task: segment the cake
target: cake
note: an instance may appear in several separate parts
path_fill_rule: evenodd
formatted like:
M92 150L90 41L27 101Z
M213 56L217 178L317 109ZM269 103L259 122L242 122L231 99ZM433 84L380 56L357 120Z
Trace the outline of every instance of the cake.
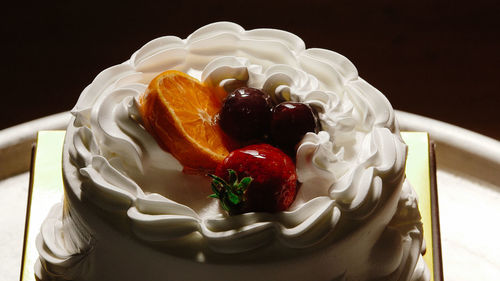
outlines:
M401 138L392 107L384 95L361 78L353 64L340 54L324 49L306 49L303 41L294 34L274 29L245 30L235 23L217 22L200 28L185 39L172 36L161 37L147 43L123 63L103 70L82 93L72 111L73 118L67 129L62 159L65 194L63 202L53 207L42 226L36 242L39 256L35 269L37 280L47 280L334 280L429 280L429 274L422 257L423 232L415 193L405 176L406 145ZM212 178L183 165L182 152L165 149L160 137L150 130L144 117L144 101L151 90L151 83L166 72L199 79L201 85L214 88L217 95L224 95L241 87L257 89L268 95L274 103L293 102L309 105L318 119L319 130L306 132L295 146L290 158L295 166L297 184L290 205L272 212L255 209L228 213L210 189ZM202 167L210 161L194 159L190 165Z

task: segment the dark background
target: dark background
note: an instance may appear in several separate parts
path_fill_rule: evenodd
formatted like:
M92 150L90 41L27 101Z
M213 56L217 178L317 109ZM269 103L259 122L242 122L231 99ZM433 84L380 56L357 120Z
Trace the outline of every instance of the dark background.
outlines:
M308 47L319 47L334 50L346 56L355 64L361 76L384 93L395 108L440 120L500 139L500 70L500 24L500 5L491 1L287 1L206 1L137 1L133 2L43 1L32 3L2 4L1 29L1 92L0 129L37 118L71 109L82 91L101 70L127 60L133 52L150 40L163 35L174 35L184 38L202 25L221 20L234 21L247 29L269 27L287 30L300 36Z

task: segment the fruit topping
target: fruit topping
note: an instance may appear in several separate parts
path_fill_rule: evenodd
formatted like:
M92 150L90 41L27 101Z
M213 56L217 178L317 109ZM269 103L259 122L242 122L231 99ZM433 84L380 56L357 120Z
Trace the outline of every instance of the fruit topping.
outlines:
M274 212L286 210L292 203L296 195L297 183L297 177L294 163L292 159L279 149L267 144L254 144L232 151L217 167L215 175L209 175L213 178L212 187L214 193L211 197L220 199L222 207L230 214L239 214L247 212Z
M187 169L213 171L220 162L229 154L228 145L229 141L226 136L215 121L215 117L222 105L216 95L215 90L202 84L194 78L184 73L172 69L162 73L153 79L145 92L139 99L141 117L146 130L153 135L161 147L172 154Z
M288 153L294 152L294 149L296 145L303 137L307 132L317 132L319 128L317 118L314 113L312 108L308 104L296 102L283 102L273 107L270 125L270 136L272 143L276 145Z
M250 140L262 138L268 131L271 113L271 104L270 97L266 94L259 90L254 88L243 87L235 90L228 95L225 100L221 110L218 116L218 123L225 133L234 138L240 140Z

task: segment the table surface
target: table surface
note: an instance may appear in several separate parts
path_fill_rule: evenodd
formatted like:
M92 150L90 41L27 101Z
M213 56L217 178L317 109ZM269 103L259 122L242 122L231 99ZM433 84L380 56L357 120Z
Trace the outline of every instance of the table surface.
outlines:
M500 142L449 124L404 112L398 111L397 116L402 130L411 131L427 131L437 145L436 154L439 204L444 274L445 280L457 281L468 280L496 280L500 274L500 244L498 240L500 229L497 223L500 218L500 177L497 173L500 168ZM29 177L29 162L24 161L24 165L19 165L21 172L10 171L2 164L3 175L0 179L0 252L0 273L0 280L15 280L19 278ZM19 162L19 159L29 159L30 154L29 143L33 142L36 131L44 129L63 129L69 120L68 113L62 113L0 131L0 163Z

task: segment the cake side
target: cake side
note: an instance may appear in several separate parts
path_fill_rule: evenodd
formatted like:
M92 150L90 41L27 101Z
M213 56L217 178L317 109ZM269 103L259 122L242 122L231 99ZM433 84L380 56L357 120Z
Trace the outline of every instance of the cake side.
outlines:
M286 32L266 29L247 31L232 23L216 23L198 30L185 40L174 37L163 37L148 43L123 64L104 71L83 93L73 111L76 120L68 129L64 167L67 193L66 209L82 215L90 235L93 246L78 250L104 262L89 264L110 266L128 254L117 247L107 251L100 250L120 244L111 237L124 237L122 243L137 246L137 260L130 263L137 267L145 257L158 255L176 269L188 265L206 272L222 266L229 272L242 272L256 264L271 275L278 274L272 264L298 266L289 274L279 271L284 276L305 278L312 268L317 268L318 280L337 278L368 280L408 280L413 274L422 239L420 222L412 190L404 180L406 148L399 135L391 106L382 94L359 77L353 65L341 55L323 49L306 49L299 38ZM318 133L308 133L300 143L297 152L297 173L301 187L291 210L275 214L253 213L227 217L215 201L208 199L209 183L205 177L182 173L182 166L172 155L162 150L141 125L136 99L154 75L165 69L177 69L197 77L206 84L220 85L227 91L242 84L262 89L278 100L294 100L310 104L318 111L323 130ZM85 272L91 275L107 271L105 267ZM171 246L173 241L180 242L183 251ZM308 265L307 270L298 269L300 263ZM330 260L337 260L337 267L330 264Z
M43 265L54 273L64 276L64 280L108 280L118 278L122 280L140 280L144 278L153 280L159 276L165 276L167 280L204 280L229 279L236 274L244 280L254 280L264 274L272 280L311 280L311 275L316 280L331 280L332 276L342 276L343 271L354 272L347 275L364 280L378 280L372 276L385 276L385 280L405 280L411 275L413 266L420 250L416 237L421 229L418 224L413 228L408 228L408 218L397 214L393 216L393 211L399 203L399 212L404 213L402 206L415 203L411 190L406 183L403 188L408 191L409 198L400 198L399 193L393 194L385 206L375 213L371 221L359 229L350 233L349 237L335 243L323 244L322 248L308 252L299 251L293 259L280 257L265 258L265 248L259 253L253 253L259 258L249 261L247 252L238 262L238 256L230 255L231 260L216 263L201 260L193 253L192 257L173 253L172 249L166 250L144 243L136 238L123 221L119 222L89 201L79 197L83 183L78 180L80 177L75 166L69 162L69 153L65 153L64 163L66 195L65 204L71 213L76 213L84 220L70 227L80 233L87 233L86 228L92 232L89 246L67 255L65 262L54 267L54 259L63 260L52 253L52 259L47 259L47 253L41 255ZM374 259L379 262L368 272L366 264ZM43 280L56 280L53 275L47 274ZM393 220L388 228L387 217ZM401 241L396 236L407 237ZM56 212L53 216L62 216Z

